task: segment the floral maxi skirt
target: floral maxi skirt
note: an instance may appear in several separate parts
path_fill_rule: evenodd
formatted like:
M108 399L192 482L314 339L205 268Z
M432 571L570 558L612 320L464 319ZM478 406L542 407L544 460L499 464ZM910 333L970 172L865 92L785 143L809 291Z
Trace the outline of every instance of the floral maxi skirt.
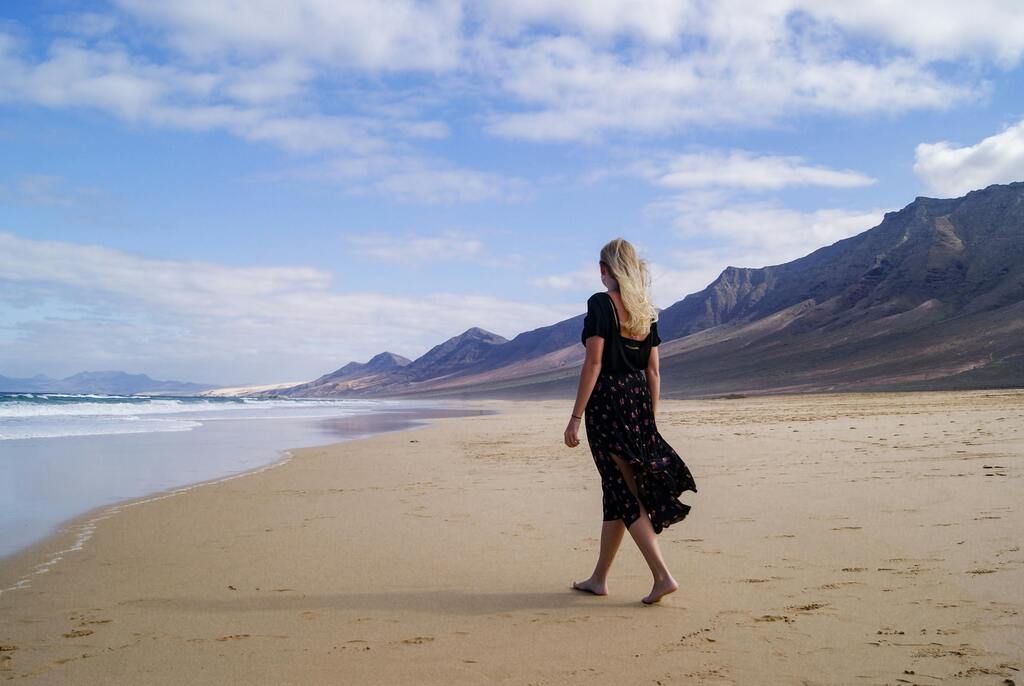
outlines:
M601 479L604 522L622 518L627 528L640 517L640 506L611 455L617 455L631 466L638 495L656 533L687 516L691 507L677 499L685 490L698 491L695 482L686 464L658 432L653 414L652 399L645 372L639 370L617 373L600 373L585 410L585 426L588 442Z

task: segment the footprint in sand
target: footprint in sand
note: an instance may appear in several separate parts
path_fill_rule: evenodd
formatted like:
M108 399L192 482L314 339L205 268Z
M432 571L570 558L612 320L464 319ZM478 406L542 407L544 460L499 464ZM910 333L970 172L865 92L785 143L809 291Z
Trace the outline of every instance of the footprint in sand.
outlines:
M401 643L411 645L427 643L435 640L434 637L428 636L415 636L415 637L401 640Z
M251 634L236 634L234 635L227 635L215 638L215 640L220 641L225 641L242 639L251 637Z
M700 636L702 633L711 631L712 630L709 626L695 631L685 634L681 636L678 642L681 643L685 642L690 639Z
M82 627L92 624L102 624L111 623L112 620L104 618L99 618L94 615L76 613L69 616L70 621L78 621L77 626Z
M866 571L866 568L862 567L846 567L841 569L841 571L846 572L861 572Z
M63 633L63 637L68 638L74 638L86 636L90 635L94 633L94 631L90 629L76 629L64 634Z
M827 602L813 602L808 604L793 606L788 606L788 609L800 612L809 612L820 609L829 605Z
M839 527L834 527L830 530L836 531L843 530L858 530L863 528L860 526L843 526Z
M792 623L794 620L786 616L778 615L762 615L762 616L754 618L754 621L763 622L771 622L782 621L786 623Z
M938 658L951 656L954 657L967 657L979 655L979 652L968 644L961 644L957 647L948 647L941 645L928 646L920 649L912 653L912 657L931 657Z
M728 678L728 671L724 668L709 668L684 674L684 676L697 682L702 682L708 680L714 680L721 681Z

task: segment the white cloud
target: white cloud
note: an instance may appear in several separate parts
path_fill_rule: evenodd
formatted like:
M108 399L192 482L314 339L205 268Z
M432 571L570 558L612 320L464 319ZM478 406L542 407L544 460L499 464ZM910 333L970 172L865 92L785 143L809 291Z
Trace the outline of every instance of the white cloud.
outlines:
M541 276L528 279L529 284L545 290L577 292L592 291L604 288L601 279L596 257L593 265L583 266L575 270L561 273Z
M975 59L994 59L1003 67L1010 68L1019 62L1024 51L1024 7L1014 0L992 0L977 2L961 2L957 0L906 0L896 3L885 0L863 0L859 2L848 2L844 0L806 0L804 10L823 20L833 22L852 34L874 38L902 48L922 60L951 60L963 57Z
M165 30L170 43L186 54L211 58L234 54L257 58L283 53L328 65L370 70L442 70L456 66L460 59L459 33L462 21L462 5L454 0L384 0L376 2L333 2L322 0L279 2L260 0L236 2L212 2L208 0L178 0L171 2L156 0L115 0L125 11Z
M255 104L279 102L300 95L314 78L317 72L308 64L287 55L271 59L257 66L237 69L225 89L226 94L239 102Z
M225 131L247 141L267 143L296 154L330 157L317 165L323 173L307 175L342 182L350 192L383 194L406 202L447 203L521 199L529 192L524 180L458 166L409 151L411 141L444 138L450 132L445 122L415 117L415 108L373 101L367 114L330 115L294 106L290 99L301 95L317 73L305 62L281 55L254 66L212 66L207 69L161 65L133 55L113 41L96 48L68 40L53 42L46 57L33 61L10 35L0 33L0 102L7 100L57 108L94 107L131 122L195 131Z
M910 0L899 3L875 0L853 3L836 0L777 0L761 3L708 3L697 0L649 0L640 11L632 0L565 0L555 3L536 0L461 2L454 0L388 0L372 3L335 3L318 0L221 2L186 0L170 3L147 0L117 0L117 5L130 16L162 31L168 42L183 53L204 59L236 55L254 59L283 53L346 69L437 72L462 68L474 56L473 45L480 39L510 43L539 32L584 36L588 41L609 47L625 39L645 49L675 49L708 43L714 50L752 48L756 59L810 40L839 41L854 37L923 61L964 57L997 60L1006 67L1018 61L1024 48L1024 12L1014 0L980 0L968 4L951 0Z
M442 261L456 261L473 259L482 255L483 245L480 240L452 231L446 231L434 236L423 236L408 232L402 235L380 232L347 235L346 239L357 254L377 260L410 263L432 263Z
M425 160L407 160L402 166L372 182L370 186L379 192L401 199L410 199L425 203L477 202L484 200L520 200L528 193L528 186L523 180L477 170L432 165Z
M513 3L500 0L489 0L478 5L488 30L503 37L520 35L532 28L549 28L586 35L589 39L607 42L626 38L647 46L672 47L689 38L706 36L717 40L743 43L761 37L765 46L779 42L790 30L813 31L820 36L840 32L895 48L922 60L953 59L961 57L995 59L1007 67L1019 60L1024 49L1024 11L1015 0L980 0L968 3L951 0L905 0L896 4L887 0L864 0L854 3L843 0L778 0L756 3L708 3L697 0L651 0L639 12L634 0L564 0L555 4L541 0L519 0Z
M800 113L854 115L902 112L917 109L945 109L986 95L986 84L973 85L944 81L917 63L900 58L879 66L848 60L817 61L788 55L748 56L744 53L731 57L722 55L670 57L657 53L625 62L617 54L597 52L577 38L541 38L531 44L498 52L495 68L502 89L534 109L495 112L487 129L497 135L536 141L596 141L614 130L661 136L694 127L740 126L754 129L776 125L783 117Z
M316 148L363 148L372 132L371 122L337 117L315 117L299 120L269 110L251 107L222 98L220 92L241 89L252 100L262 96L250 87L253 75L246 72L240 80L233 80L228 72L189 70L154 63L132 55L117 44L95 49L70 41L58 41L52 44L46 56L36 61L25 55L11 36L0 33L0 99L58 108L93 107L129 121L201 131L223 129L250 140L269 140L287 148L306 149L315 144ZM270 80L263 85L264 90L276 88L272 73ZM294 130L303 125L306 141Z
M988 83L978 79L957 81L946 78L900 43L901 51L852 49L840 15L816 18L814 4L783 2L757 5L720 3L692 4L660 33L642 31L622 20L616 32L613 21L598 36L641 37L627 50L610 40L595 40L591 34L529 32L531 19L543 25L561 17L564 26L594 29L596 22L574 4L549 12L520 12L523 23L519 40L480 41L475 45L482 65L499 80L501 90L527 107L494 111L488 129L498 135L541 141L596 140L616 131L663 135L694 127L733 125L748 128L774 125L785 116L800 113L855 115L902 112L920 108L943 109L987 95ZM606 8L605 18L618 17L621 3L606 3L589 9ZM891 41L892 35L871 34L876 40ZM659 34L674 35L676 40L665 42Z
M287 178L308 179L338 183L350 193L360 195L375 193L386 195L396 201L426 204L450 204L488 201L515 202L528 198L532 192L530 184L524 179L485 171L454 166L441 159L395 154L385 151L378 154L369 154L347 158L335 158L322 163L297 167L261 176L267 179Z
M709 210L701 223L691 224L687 218L684 234L722 237L731 245L756 250L752 256L760 257L760 263L741 265L758 267L790 261L809 253L818 248L862 232L880 223L885 210L862 211L832 208L803 211L769 205L751 204Z
M790 261L823 246L864 231L880 223L885 211L877 208L865 211L830 208L805 211L785 207L773 202L732 202L723 205L711 204L684 195L662 199L650 205L647 211L656 216L667 217L683 239L711 239L721 247L718 253L742 255L746 263L733 266L758 267Z
M991 59L1004 68L1018 63L1024 46L1024 13L1018 3L980 2L843 3L784 0L768 3L714 3L656 0L639 11L627 0L467 4L454 0L335 3L313 0L280 3L252 0L245 2L119 0L120 14L110 23L91 13L92 33L107 32L102 41L56 40L43 60L16 58L11 37L0 34L0 85L9 98L53 107L94 106L129 120L203 130L223 129L249 140L267 140L291 150L358 150L362 140L447 136L448 124L425 115L421 103L399 116L392 115L410 81L422 80L439 108L458 101L469 88L483 96L486 129L498 135L540 141L597 140L615 132L663 135L696 126L768 127L793 114L861 115L947 108L987 95L989 86L980 69L949 75L933 67L933 60L965 57L984 67ZM164 64L130 51L133 22L149 35L164 38ZM372 112L336 111L326 93L340 93L351 110L381 91L393 93L394 101ZM313 83L328 87L314 94ZM310 128L308 139L295 131Z
M116 360L118 368L159 376L220 382L272 382L311 378L351 360L364 360L385 349L414 358L442 340L475 325L508 336L577 314L578 306L542 306L481 295L440 292L411 297L355 291L336 292L330 273L302 266L236 267L207 262L156 259L104 247L28 239L0 231L0 303L16 321L0 344L0 359L17 360L20 368L0 370L7 375L45 371L55 374L107 367ZM66 369L53 369L63 359ZM42 314L57 309L60 316Z
M743 150L713 150L667 156L598 170L588 175L587 180L593 181L610 176L627 174L639 176L661 187L683 189L741 188L759 191L776 190L794 186L819 186L839 188L861 187L874 184L878 180L854 170L840 170L809 164L800 156L762 155Z
M962 195L971 190L979 189L995 183L1005 183L1024 180L1024 120L973 145L959 146L948 141L933 143L921 143L916 146L914 171L928 189L944 197L954 197Z

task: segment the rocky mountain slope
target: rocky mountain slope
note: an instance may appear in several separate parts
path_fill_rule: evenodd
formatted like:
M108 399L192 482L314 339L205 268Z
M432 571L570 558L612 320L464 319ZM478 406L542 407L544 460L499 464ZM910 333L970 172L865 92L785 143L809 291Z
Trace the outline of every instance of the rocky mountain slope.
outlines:
M735 392L1024 386L1024 182L991 186L954 199L917 198L902 210L886 213L880 225L784 264L755 268L728 267L704 290L687 296L659 313L662 395L683 397ZM287 391L287 395L346 393L358 395L540 397L573 397L584 350L579 340L584 314L507 339L476 328L442 343L418 359L363 383L342 388L317 381Z
M333 397L345 394L353 394L365 389L371 389L379 385L393 373L412 363L408 358L389 352L382 352L372 358L365 363L351 362L336 370L313 381L284 389L276 389L272 391L252 394L256 396L265 395L272 395L290 397Z

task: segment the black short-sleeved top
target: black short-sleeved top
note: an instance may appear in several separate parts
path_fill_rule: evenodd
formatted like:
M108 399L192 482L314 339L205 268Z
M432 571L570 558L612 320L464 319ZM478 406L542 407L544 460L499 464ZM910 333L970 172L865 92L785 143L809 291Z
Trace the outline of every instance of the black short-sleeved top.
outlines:
M642 341L621 335L616 309L610 295L606 292L596 292L587 301L587 313L584 319L581 341L585 347L587 338L597 335L605 339L602 358L602 370L612 373L639 370L644 370L647 365L652 347L659 345L661 341L657 329L657 321L652 319L650 331Z

